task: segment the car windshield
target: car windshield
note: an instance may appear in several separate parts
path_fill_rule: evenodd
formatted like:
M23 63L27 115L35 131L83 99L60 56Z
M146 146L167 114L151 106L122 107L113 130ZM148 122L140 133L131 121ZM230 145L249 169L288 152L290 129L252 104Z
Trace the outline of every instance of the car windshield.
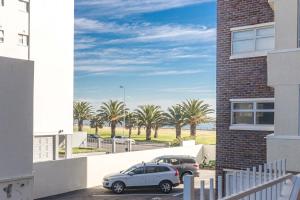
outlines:
M137 169L138 168L140 167L137 166L133 166L128 169L124 171L122 171L122 174L127 174Z

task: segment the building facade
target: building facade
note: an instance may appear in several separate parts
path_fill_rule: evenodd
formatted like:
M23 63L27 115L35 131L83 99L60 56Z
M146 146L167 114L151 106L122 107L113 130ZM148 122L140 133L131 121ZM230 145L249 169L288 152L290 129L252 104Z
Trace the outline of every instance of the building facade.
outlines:
M57 158L57 152L53 153L53 151L58 145L58 135L65 135L72 134L73 130L73 75L74 67L73 63L74 39L74 0L67 0L0 0L0 56L17 59L29 60L34 61L34 121L33 125L34 145L34 160L49 160ZM66 142L66 145L70 143Z
M266 141L265 137L274 132L274 90L267 85L267 52L274 49L274 14L267 0L248 0L244 1L236 0L218 0L217 33L217 167L217 175L224 175L228 170L237 169L243 169L264 163L267 158Z
M300 105L300 51L299 47L300 35L300 0L257 0L235 1L218 0L218 25L217 48L217 175L222 175L232 169L243 169L270 161L282 159L287 159L287 170L293 172L300 172Z

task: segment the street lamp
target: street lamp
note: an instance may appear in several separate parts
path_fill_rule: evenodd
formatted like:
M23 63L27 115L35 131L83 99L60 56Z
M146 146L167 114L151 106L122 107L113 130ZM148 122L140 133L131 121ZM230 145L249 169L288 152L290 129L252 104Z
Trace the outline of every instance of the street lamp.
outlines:
M125 122L126 112L125 105L126 107L125 99L126 91L124 86L122 85L120 85L120 88L123 89L123 100L124 106L123 111L124 109L123 123L123 136L125 136Z

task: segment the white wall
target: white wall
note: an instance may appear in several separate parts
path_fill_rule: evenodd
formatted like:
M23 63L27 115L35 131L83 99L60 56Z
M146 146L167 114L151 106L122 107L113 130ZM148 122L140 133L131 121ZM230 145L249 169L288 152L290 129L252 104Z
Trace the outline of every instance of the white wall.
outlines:
M87 143L87 133L85 132L75 132L72 136L72 147L85 147Z
M71 134L73 131L73 61L74 39L74 0L30 0L30 32L31 38L30 55L30 59L35 61L34 111L34 135L40 135L56 134L60 130L64 130L64 134Z
M53 161L37 163L34 163L34 175L35 179L34 184L34 198L37 198L69 192L75 190L98 186L102 184L102 180L104 176L110 173L118 172L143 161L147 162L159 156L166 155L189 155L198 157L198 160L202 160L202 145L195 145L197 146L182 147L168 148L124 153L100 155L97 155L74 159Z
M4 30L4 43L0 43L0 56L23 59L28 59L28 47L22 46L18 44L18 34L24 34L28 35L28 26L29 14L25 12L19 10L19 0L5 0L5 4L4 7L0 6L0 30Z
M87 182L86 184L87 179L86 174L87 176L87 162L86 158L77 158L73 159L54 161L50 161L46 162L34 163L34 189L33 191L35 199L38 198L55 195L58 194L86 188Z
M33 122L33 62L29 61L0 57L0 179L7 179L16 178L22 176L28 176L32 175L32 144Z

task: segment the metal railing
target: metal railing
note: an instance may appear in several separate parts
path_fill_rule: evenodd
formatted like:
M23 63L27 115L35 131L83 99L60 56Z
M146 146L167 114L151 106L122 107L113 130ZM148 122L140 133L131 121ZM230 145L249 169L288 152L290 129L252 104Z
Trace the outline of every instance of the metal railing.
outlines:
M297 198L293 199L292 196L298 196L300 188L300 175L299 178L290 174L286 173L286 159L280 160L267 164L261 165L257 168L253 167L251 172L249 167L246 171L236 171L228 172L225 177L225 182L222 176L218 176L217 183L217 198L223 200L237 200L241 199L248 200L274 200L281 199L296 200ZM205 200L205 199L214 200L216 196L215 193L214 183L214 179L210 179L209 189L205 188L205 182L200 180L200 186L199 197L195 198L194 189L193 176L184 176L184 200L192 200L196 199ZM293 188L289 194L283 194L283 188ZM209 195L205 195L205 190L209 190Z

